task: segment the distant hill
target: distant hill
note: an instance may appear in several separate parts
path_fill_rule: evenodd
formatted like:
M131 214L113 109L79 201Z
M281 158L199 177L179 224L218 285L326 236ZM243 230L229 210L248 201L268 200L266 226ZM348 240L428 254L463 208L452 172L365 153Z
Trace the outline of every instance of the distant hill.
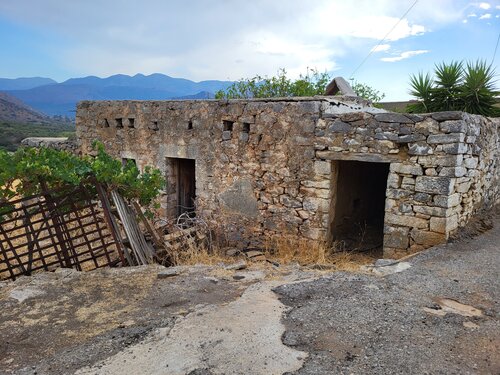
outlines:
M72 78L62 83L45 85L28 89L8 90L8 94L15 96L34 108L50 115L75 116L76 103L81 100L149 100L184 99L196 99L213 98L215 92L228 87L233 82L212 80L197 82L156 73L148 76L141 74L131 76L119 74L104 78L92 76L80 78Z
M45 123L49 121L49 117L44 114L39 112L28 106L19 99L5 93L0 92L0 120L3 121L15 122L30 123Z
M383 102L379 103L380 107L389 111L396 112L404 113L406 110L407 106L418 101L414 100L410 100L408 101L387 102Z
M22 140L27 137L45 137L68 136L72 135L75 131L74 124L70 123L68 119L48 116L35 110L27 105L17 98L0 91L0 150L15 151L20 145Z
M52 79L48 78L38 77L30 77L28 78L16 78L14 79L0 78L0 91L11 90L26 90L40 86L54 84L58 83Z
M181 78L175 78L159 73L155 73L147 76L142 74L138 74L131 76L120 74L115 75L105 78L90 76L82 78L72 78L60 84L63 85L88 85L98 87L131 87L147 89L157 89L155 90L174 92L179 96L184 95L191 95L203 91L214 92L222 88L228 86L233 82L212 80L197 82Z
M215 98L215 94L211 92L206 91L202 91L198 93L193 95L187 95L178 97L174 97L171 99L176 100L185 100L204 99L213 99Z

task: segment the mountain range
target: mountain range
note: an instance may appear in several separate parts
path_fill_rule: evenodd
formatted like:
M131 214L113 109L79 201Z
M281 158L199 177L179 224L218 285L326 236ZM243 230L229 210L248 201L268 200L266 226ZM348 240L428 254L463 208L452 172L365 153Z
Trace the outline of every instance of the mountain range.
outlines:
M162 74L156 73L149 75L137 74L133 76L119 74L104 78L93 76L78 78L72 78L60 83L48 78L39 77L10 79L0 78L0 90L9 95L15 97L34 109L48 115L75 117L76 103L81 100L155 100L178 99L202 99L213 98L216 91L227 88L233 82L212 80L197 82L181 78L175 78Z

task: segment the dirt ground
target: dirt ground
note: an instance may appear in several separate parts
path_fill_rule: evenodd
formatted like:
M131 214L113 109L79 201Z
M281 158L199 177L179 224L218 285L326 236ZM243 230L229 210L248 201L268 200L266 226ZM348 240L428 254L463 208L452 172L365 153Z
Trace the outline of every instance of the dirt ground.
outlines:
M120 269L102 269L87 273L68 270L52 273L40 273L33 277L24 277L9 283L4 283L0 291L0 330L2 338L0 345L0 367L2 373L26 373L65 374L72 373L82 366L99 361L142 339L154 328L172 326L177 318L204 304L218 304L234 299L242 293L241 285L220 279L215 283L203 267L171 279L158 279L157 274L161 267L149 266Z
M67 270L39 274L0 284L0 374L7 374L260 374L500 374L500 290L498 281L500 234L500 221L497 216L477 226L480 236L463 235L452 243L431 249L400 263L382 263L377 267L365 267L363 271L349 273L308 269L292 265L279 267L260 263L243 270L227 270L220 266L180 267L176 276L159 278L158 273L166 269L158 266L98 270L85 273Z

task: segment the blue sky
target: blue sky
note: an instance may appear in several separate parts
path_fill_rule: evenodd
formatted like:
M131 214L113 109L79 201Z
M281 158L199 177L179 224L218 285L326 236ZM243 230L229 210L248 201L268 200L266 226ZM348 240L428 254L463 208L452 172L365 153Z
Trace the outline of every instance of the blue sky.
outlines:
M182 1L144 0L140 2L111 0L5 0L0 3L0 77L44 76L60 81L73 77L92 75L104 77L114 74L159 73L196 80L214 79L233 80L258 74L271 75L284 68L293 76L297 76L309 67L348 78L380 40L387 36L354 75L354 79L368 84L387 94L385 100L408 100L408 78L411 73L432 70L434 64L442 61L483 59L491 62L498 72L499 50L492 61L500 30L500 0L477 2L457 0L246 0L186 0Z

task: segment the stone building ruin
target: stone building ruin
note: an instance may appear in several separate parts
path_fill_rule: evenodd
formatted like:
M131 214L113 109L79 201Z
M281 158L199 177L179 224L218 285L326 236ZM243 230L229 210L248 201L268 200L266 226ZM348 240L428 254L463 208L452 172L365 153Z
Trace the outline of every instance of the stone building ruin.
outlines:
M318 97L238 100L160 101L83 101L78 104L76 122L80 152L90 154L92 141L101 140L110 154L123 159L133 159L140 169L152 164L165 172L168 185L162 200L162 209L167 218L173 220L184 212L194 210L197 216L225 225L228 240L243 246L259 245L267 235L284 233L316 241L353 243L362 237L373 246L383 246L384 256L392 257L419 250L444 242L482 210L490 208L499 202L499 120L457 112L444 112L418 115L394 113L375 108L361 98L324 96Z

